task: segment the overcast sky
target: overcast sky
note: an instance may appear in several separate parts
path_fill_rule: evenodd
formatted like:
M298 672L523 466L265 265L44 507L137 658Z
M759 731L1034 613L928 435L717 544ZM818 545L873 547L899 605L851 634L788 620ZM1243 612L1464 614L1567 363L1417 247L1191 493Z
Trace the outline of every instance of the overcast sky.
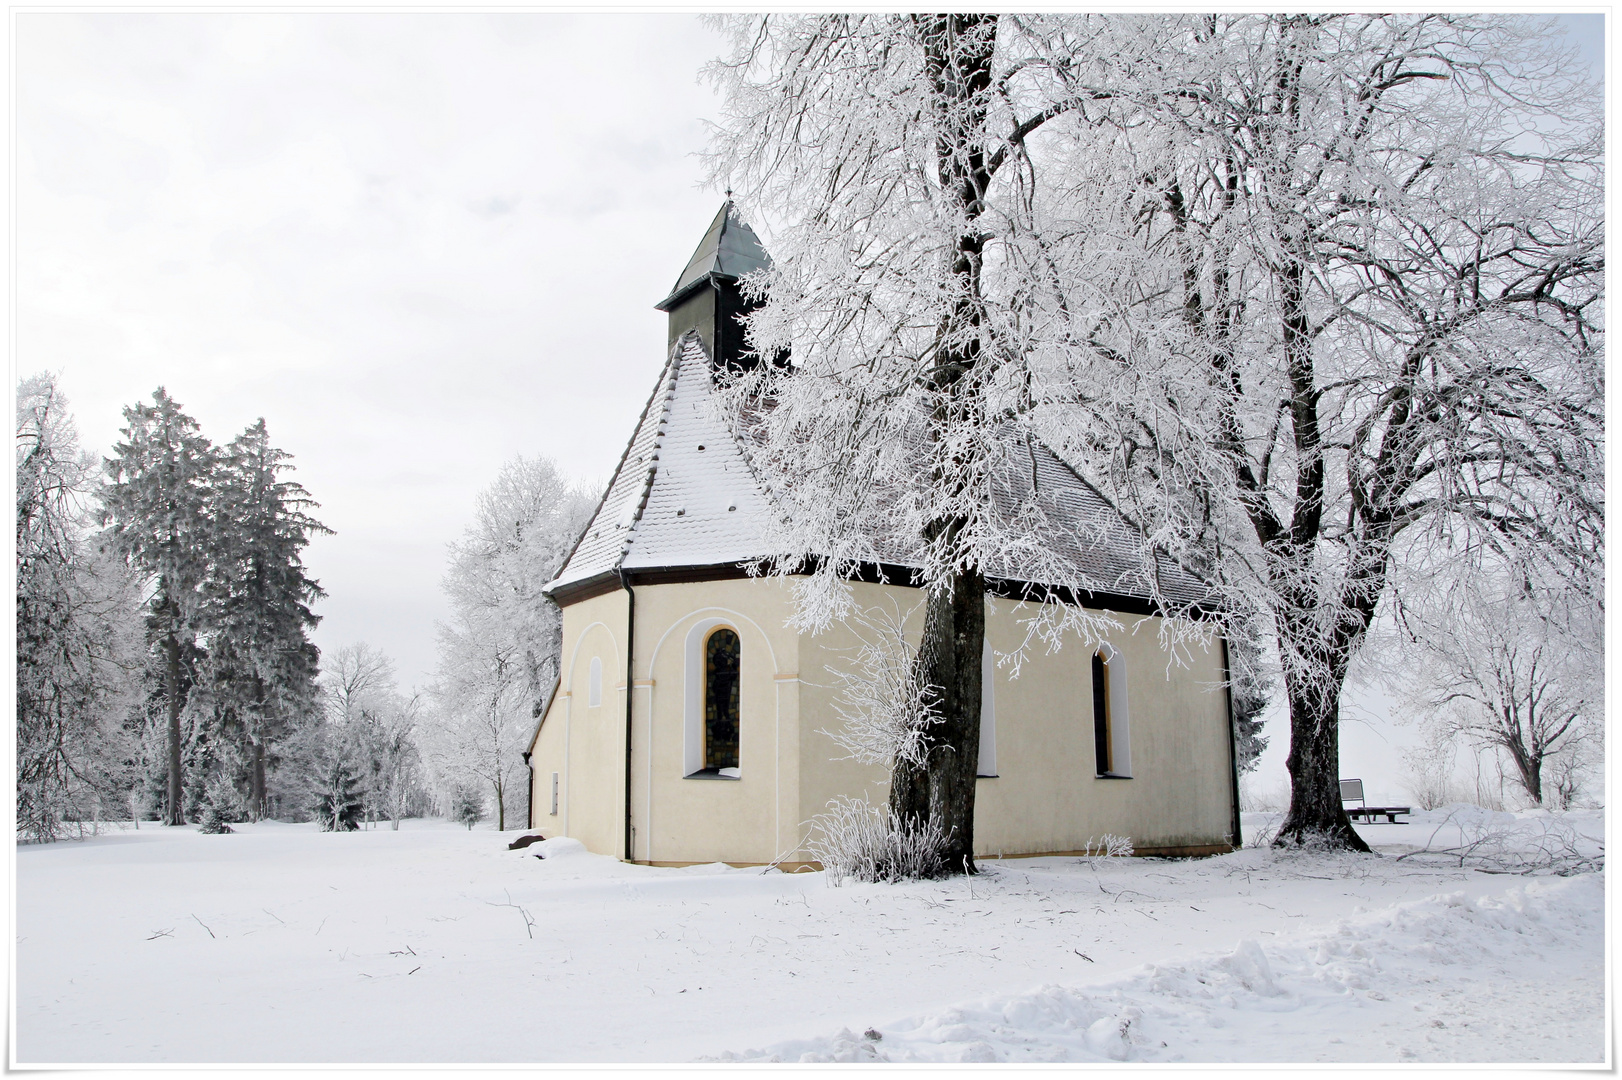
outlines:
M448 545L471 519L475 497L513 454L545 455L596 489L607 481L663 361L665 316L651 307L668 292L722 199L701 187L704 123L717 106L698 69L722 49L720 37L693 15L257 14L48 14L15 15L16 196L14 376L57 370L87 447L106 454L119 436L122 409L162 385L222 444L262 415L336 535L312 543L306 562L329 594L315 638L324 651L363 639L393 655L405 686L425 684L435 664L435 623L449 613L439 588ZM1347 731L1347 758L1391 774L1391 734L1379 723ZM1602 64L1602 15L1563 17L1586 62ZM1287 733L1275 723L1269 770L1280 775Z

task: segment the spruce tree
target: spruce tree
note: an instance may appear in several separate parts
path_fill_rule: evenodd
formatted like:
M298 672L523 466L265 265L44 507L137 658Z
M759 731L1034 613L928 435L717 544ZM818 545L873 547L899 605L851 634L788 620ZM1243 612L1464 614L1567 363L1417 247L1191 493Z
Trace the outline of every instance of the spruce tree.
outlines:
M467 786L458 786L453 793L451 808L451 816L452 820L462 823L470 830L484 815L483 799L476 790Z
M313 810L322 831L357 831L360 827L360 819L363 809L362 785L358 772L345 748L330 756L323 768Z
M210 582L220 709L243 740L250 765L250 814L255 820L267 812L266 768L269 742L285 734L296 720L316 710L319 653L306 634L320 621L309 605L326 594L305 572L300 554L313 535L332 532L305 512L317 505L302 486L280 476L291 469L290 455L270 445L262 417L234 440L224 453L214 499L217 528L215 581Z
M138 404L125 408L125 437L105 464L110 482L101 495L112 541L129 563L151 577L155 585L146 609L148 636L162 653L167 724L167 782L164 824L179 825L183 820L180 708L181 655L195 639L200 627L213 533L210 511L217 452L192 418L159 386L150 405Z

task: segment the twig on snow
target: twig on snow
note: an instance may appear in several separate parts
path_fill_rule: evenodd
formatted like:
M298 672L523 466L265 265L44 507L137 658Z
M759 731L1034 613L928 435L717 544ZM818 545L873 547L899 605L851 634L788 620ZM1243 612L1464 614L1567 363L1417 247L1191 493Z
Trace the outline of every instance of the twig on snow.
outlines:
M210 928L205 924L193 913L192 916L210 935L211 939L217 939Z
M503 890L507 898L507 903L502 904L486 901L490 906L505 907L513 908L519 912L525 921L526 931L529 938L533 940L533 928L535 921L532 915L526 908L512 903L510 897L510 892Z

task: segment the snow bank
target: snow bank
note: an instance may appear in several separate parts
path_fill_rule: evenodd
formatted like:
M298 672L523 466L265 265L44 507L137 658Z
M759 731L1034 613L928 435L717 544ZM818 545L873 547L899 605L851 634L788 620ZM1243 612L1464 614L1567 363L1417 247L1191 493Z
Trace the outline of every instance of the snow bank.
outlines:
M1583 952L1591 953L1603 926L1603 885L1597 874L1565 879L1529 881L1498 896L1467 897L1462 891L1439 894L1337 922L1327 929L1267 944L1248 936L1227 953L1140 968L1123 978L1082 986L1047 985L1026 993L988 997L939 1012L910 1017L858 1035L846 1029L822 1038L790 1042L707 1060L779 1062L989 1062L1467 1060L1483 1045L1482 1025L1504 1029L1486 1043L1498 1061L1539 1060L1542 1043L1580 1020L1591 1034L1586 1061L1603 1061L1603 1026L1591 1022L1603 1007L1602 983L1580 987L1562 975ZM1334 1032L1367 1032L1347 1043Z
M534 843L526 849L528 853L547 860L589 854L582 841L567 837L556 837Z

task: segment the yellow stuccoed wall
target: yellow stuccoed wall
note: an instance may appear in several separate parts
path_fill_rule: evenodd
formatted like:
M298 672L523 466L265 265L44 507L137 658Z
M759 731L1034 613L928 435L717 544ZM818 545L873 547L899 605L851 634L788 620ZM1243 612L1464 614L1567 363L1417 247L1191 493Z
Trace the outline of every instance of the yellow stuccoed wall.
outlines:
M885 799L884 769L851 761L826 733L836 724L830 666L855 644L851 631L838 625L813 638L787 629L792 603L789 584L777 578L637 586L632 789L633 859L643 862L803 863L809 822L836 795L860 795L877 804ZM1179 667L1159 644L1155 617L1119 616L1123 628L1106 636L1128 681L1131 780L1094 777L1088 649L1076 638L1054 655L1035 650L1015 679L1004 666L993 673L997 776L977 784L976 852L986 856L1078 851L1108 833L1130 837L1139 849L1209 850L1227 845L1231 828L1231 760L1219 641L1186 649ZM563 677L532 750L534 825L544 833L573 835L595 852L624 856L624 645L627 594L616 591L564 608ZM739 780L684 777L686 648L691 630L719 622L738 631L742 652ZM991 599L986 633L995 653L1018 647L1032 611L1009 601ZM921 626L920 592L895 587L855 584L857 603L899 605L914 641ZM591 657L603 660L603 704L586 706ZM559 815L549 815L553 771L560 772Z

